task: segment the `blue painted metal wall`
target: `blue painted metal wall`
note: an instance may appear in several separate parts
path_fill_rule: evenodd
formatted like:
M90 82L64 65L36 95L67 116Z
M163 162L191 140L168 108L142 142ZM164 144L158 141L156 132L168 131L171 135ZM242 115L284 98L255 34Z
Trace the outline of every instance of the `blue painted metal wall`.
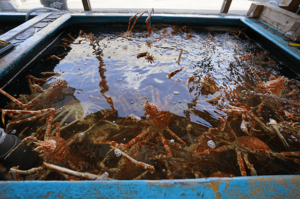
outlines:
M171 180L149 181L144 180L138 181L85 181L77 182L55 181L37 181L9 182L0 182L0 199L13 198L223 198L221 199L231 198L300 198L300 193L299 189L300 181L300 176L267 176L263 177L246 177L224 178L195 179L191 180Z

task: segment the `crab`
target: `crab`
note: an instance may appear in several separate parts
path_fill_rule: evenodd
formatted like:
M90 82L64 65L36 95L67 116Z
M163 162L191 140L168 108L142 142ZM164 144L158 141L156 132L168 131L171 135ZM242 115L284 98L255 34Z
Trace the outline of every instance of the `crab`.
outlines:
M270 158L275 157L286 161L290 160L300 165L300 160L294 157L289 157L292 156L300 157L300 151L290 152L273 152L264 142L259 139L255 137L245 136L237 137L233 130L232 132L235 139L233 142L228 141L221 138L211 133L206 134L209 135L225 143L227 145L214 149L207 149L202 152L198 152L193 155L196 157L207 155L213 152L220 152L230 150L235 150L237 155L237 159L240 170L242 176L248 176L244 166L244 162L246 163L247 167L250 171L251 175L256 176L257 174L256 170L253 165L249 162L248 158L249 154L253 154L256 158L262 160L266 158Z
M132 35L132 31L137 21L143 14L147 12L148 11L144 11L142 14L137 17L136 16L140 13L138 13L136 14L129 19L128 28L126 32L122 33L122 34L121 36L126 38L131 36ZM131 25L131 21L134 17L135 18L136 17L136 18L132 26L129 25Z
M72 101L60 108L56 111L56 116L54 119L54 123L59 118L65 114L66 114L60 122L60 126L62 126L69 117L73 115L75 118L75 120L71 122L67 125L62 128L66 128L75 123L84 124L82 123L87 123L84 119L87 116L95 112L92 110L97 110L96 112L100 110L101 111L105 112L103 108L92 102L86 101L82 102L82 104L79 100L75 100L73 101ZM89 125L93 124L94 121L95 123L94 119L90 119L92 120L88 122Z
M262 116L261 112L262 108L266 105L271 107L276 113L280 118L282 120L284 120L282 116L279 112L277 107L279 107L279 110L283 111L287 117L292 118L290 119L295 119L295 117L293 118L292 114L285 110L281 105L283 100L279 99L294 95L297 93L297 89L290 90L285 83L285 82L289 82L291 85L295 85L288 79L283 77L279 77L273 76L269 73L262 71L260 71L254 68L251 68L245 71L248 77L255 83L255 88L251 88L261 97L262 101L259 105L256 106L258 115L260 117ZM263 82L256 72L270 76L269 81ZM256 82L253 78L247 71L251 71L254 75L256 79ZM292 105L293 104L299 108L300 104L298 103L293 102Z
M196 81L194 76L190 76L188 79L186 85L188 89L190 82L194 82L192 83L196 84L197 88L201 89L201 92L206 95L211 94L213 95L216 92L220 90L220 88L216 85L215 81L209 76L207 74L204 78L202 74L199 76L198 77L200 81Z
M172 156L172 153L169 146L168 146L166 138L163 136L163 132L166 131L172 136L178 140L178 141L184 145L186 145L185 141L184 141L171 131L168 127L170 119L170 113L166 111L158 111L157 105L150 103L146 100L144 107L145 111L145 115L148 117L145 121L140 118L139 120L134 120L130 119L125 122L132 122L141 123L145 125L143 128L142 132L134 138L125 144L121 145L113 141L95 141L95 143L102 144L109 144L113 147L123 150L127 149L131 147L135 144L136 144L133 149L130 150L132 151L136 151L141 148L144 144L146 142L152 139L157 136L159 137L164 146L165 150L169 156Z
M70 147L76 139L81 132L76 133L73 137L69 138L67 141L60 137L59 124L60 123L56 123L56 136L50 136L50 133L45 133L44 140L42 141L33 136L30 136L23 139L18 146L9 153L5 158L6 158L25 143L33 143L34 147L34 151L38 152L40 157L43 159L43 165L38 167L33 168L28 170L19 170L17 166L10 168L10 172L14 177L14 174L29 175L26 179L30 179L38 177L39 180L45 179L51 171L48 167L52 165L46 165L49 164L54 164L60 166L68 166L74 170L73 173L80 174L79 169L74 165L78 163L72 163L70 160ZM94 176L86 175L80 175L83 177L89 179L94 179ZM49 132L51 129L51 121L48 121L47 131ZM64 170L57 169L58 172L64 173ZM69 175L73 175L70 172Z
M278 136L286 147L288 147L289 146L287 142L277 128L276 130L275 120L270 118L270 120L271 128L264 124L259 117L256 116L253 112L246 104L238 102L235 102L236 105L239 105L239 107L228 104L221 100L219 102L225 106L229 108L228 109L224 108L221 108L222 111L230 115L240 116L242 117L241 130L245 133L250 136L254 136L252 135L260 130L255 129L256 123L267 132L274 134L274 133L278 135ZM251 127L250 131L248 131L248 129L246 119L248 119L250 123Z
M34 98L30 101L26 103L23 103L9 94L4 91L5 90L0 89L0 92L12 100L12 102L19 106L15 108L20 108L25 110L19 110L1 109L2 111L2 119L4 123L4 118L6 113L11 117L17 120L18 121L13 121L7 124L6 128L7 130L9 126L16 124L28 121L35 119L39 117L44 113L52 110L52 109L48 107L53 107L53 102L57 100L62 96L68 94L73 94L74 92L75 91L70 92L68 91L69 87L65 86L68 84L65 81L57 80L50 84L48 89L44 90L42 90L39 86L38 90L40 93ZM20 118L24 115L22 114L35 114L38 116L29 117L31 118L22 119ZM43 107L42 108L44 109L33 111L36 109ZM14 113L18 114L19 115L14 115Z

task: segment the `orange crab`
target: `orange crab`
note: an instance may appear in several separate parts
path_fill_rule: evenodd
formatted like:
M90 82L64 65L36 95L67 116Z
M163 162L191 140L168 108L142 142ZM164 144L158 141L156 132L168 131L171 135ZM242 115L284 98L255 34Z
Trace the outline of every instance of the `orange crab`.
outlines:
M293 156L300 157L300 151L290 152L273 152L264 142L257 138L248 136L237 137L234 132L232 133L235 138L234 142L230 142L212 134L209 135L218 139L227 144L221 147L214 149L209 149L202 152L195 153L195 157L209 154L212 152L221 152L229 150L235 150L237 155L237 159L240 170L242 176L248 176L244 166L244 162L246 163L247 167L250 171L251 175L256 176L257 173L253 165L249 162L248 157L249 154L253 154L259 159L264 159L267 157L272 158L270 157L275 157L286 161L290 160L300 165L300 160L296 158L288 156Z
M18 170L18 166L10 168L10 173L15 174L26 174L24 175L32 174L26 177L30 179L38 177L39 180L45 179L50 172L49 166L53 171L55 169L52 164L63 166L67 165L75 171L71 171L80 175L79 169L69 160L70 154L70 150L69 146L73 143L81 132L76 134L67 141L60 137L59 124L60 123L56 123L56 136L50 136L50 133L46 133L44 137L44 141L39 140L35 137L31 136L24 138L16 148L9 153L6 157L7 157L24 144L29 142L35 145L34 151L38 152L40 157L43 158L44 165L27 170ZM96 179L88 174L86 175L81 176L88 179ZM51 122L48 122L47 132L51 130ZM64 169L62 166L61 169L56 169L56 171L64 173Z
M202 93L206 95L209 94L213 94L221 89L216 85L216 84L214 80L209 76L207 74L205 77L201 77L204 75L201 75L197 77L202 80L198 81L196 81L194 76L190 76L187 81L187 87L188 87L190 82L192 82L197 85L197 88L200 88Z

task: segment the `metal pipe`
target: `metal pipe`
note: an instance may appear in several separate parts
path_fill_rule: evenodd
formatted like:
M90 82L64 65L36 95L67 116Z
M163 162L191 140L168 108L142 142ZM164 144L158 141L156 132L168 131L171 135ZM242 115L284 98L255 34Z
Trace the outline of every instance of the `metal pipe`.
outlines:
M26 15L25 20L26 22L28 19L30 14L35 11L39 10L43 10L56 11L60 11L58 9L46 7L37 7L39 8L34 8L28 11Z

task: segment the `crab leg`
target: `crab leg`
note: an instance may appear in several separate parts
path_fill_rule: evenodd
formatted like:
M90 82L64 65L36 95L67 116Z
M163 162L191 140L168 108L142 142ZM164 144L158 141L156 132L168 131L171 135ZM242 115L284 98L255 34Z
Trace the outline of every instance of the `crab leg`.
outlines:
M42 171L43 170L45 169L42 167L43 166L33 168L28 170L21 170L17 169L19 168L19 166L16 166L9 169L11 170L8 172L12 173L23 174L21 175L27 174L31 174Z
M48 81L46 80L50 77L42 78L37 78L31 75L27 75L26 78L31 79L36 82L43 82L44 83Z
M147 28L147 29L149 33L150 36L152 34L152 30L150 24L149 23L149 19L150 19L152 14L154 14L154 10L153 7L149 15L146 19L145 21Z
M181 51L179 55L177 63L178 63L178 66L180 64L181 56L183 52L183 49L178 49L175 51L179 51L180 50Z
M59 72L41 72L41 74L46 75L58 75L58 76L62 74Z
M94 144L107 144L111 145L111 146L119 149L123 149L125 147L121 145L114 141L106 141L100 140L96 140L95 139Z
M9 171L8 173L6 169L0 162L0 174L1 172L3 176L8 180L12 180L17 178L17 175L16 178L13 178L9 173ZM21 178L16 180L22 180L22 177L18 175L18 177L19 177Z
M292 113L288 113L290 112L284 110L285 115L289 118L295 120L300 121L300 117L296 116Z
M250 136L249 131L248 133L248 129L246 123L246 118L245 114L242 114L242 119L241 128L243 132Z
M178 69L169 73L168 75L168 79L169 79L179 72L183 70L186 66L183 66ZM178 59L178 63L179 63L182 52L181 52ZM179 48L178 50L180 50ZM188 86L188 83L187 84Z
M169 156L172 156L172 153L169 146L167 141L163 135L161 134L163 133L160 133L160 137L165 149Z
M148 11L144 11L140 16L136 17L136 18L130 30L131 33L137 21L143 14L147 12Z
M235 147L231 145L225 145L227 146L223 146L215 149L209 149L205 150L202 152L196 152L194 156L196 158L203 155L207 155L211 153L209 152L222 152L228 150L234 149Z
M40 94L34 98L34 99L29 102L25 104L22 103L18 100L6 92L4 90L0 89L0 93L4 94L6 96L10 99L16 104L23 108L33 103L39 98L41 97L41 94Z
M248 153L243 153L243 158L248 168L251 172L252 177L253 176L257 176L257 173L255 169L251 163L249 162L248 157Z
M70 146L78 136L81 132L76 133L72 138L71 138L67 141L67 145Z
M167 132L175 138L184 145L186 145L186 143L180 138L175 134L168 128L167 129L166 128Z
M166 168L167 174L168 179L174 179L173 175L170 169L167 161L165 160L163 160L164 164Z
M246 169L245 171L244 163L242 157L241 152L240 150L236 148L235 150L237 155L237 159L241 173L242 176L247 176Z
M30 136L28 137L27 137L20 142L19 145L12 150L11 150L9 154L7 155L6 156L4 159L5 159L10 156L10 153L11 154L16 150L21 147L24 143L36 141L37 143L39 141L36 137Z
M143 168L149 170L152 174L155 170L155 168L154 167L150 165L136 160L131 157L119 149L113 147L111 147L115 149L114 150L115 154L119 154L118 153L122 155L122 156L126 158L141 168Z
M148 126L145 126L140 134L128 142L124 145L125 148L129 148L136 143L145 136L148 132Z
M273 129L277 134L283 143L286 147L290 147L289 146L287 142L283 136L280 132L278 128L278 124L277 123L274 119L270 119L270 124Z
M190 132L192 128L192 124L188 124L186 128L187 132L188 139L191 144L195 143L194 142L191 136Z
M129 19L128 27L127 31L130 31L131 21L134 17L135 17L140 13L138 13L136 14Z
M146 144L146 142L147 142L153 138L154 136L155 135L151 134L149 135L135 146L130 150L129 155L132 155L142 147L142 146Z
M106 172L104 172L101 176L93 174L80 172L75 171L59 166L51 164L44 162L43 161L44 166L48 167L47 168L58 172L61 173L74 176L83 178L93 180L108 180L108 173Z
M149 172L150 174L149 170L146 170L146 171L137 177L132 180L138 180L145 179L148 174Z

